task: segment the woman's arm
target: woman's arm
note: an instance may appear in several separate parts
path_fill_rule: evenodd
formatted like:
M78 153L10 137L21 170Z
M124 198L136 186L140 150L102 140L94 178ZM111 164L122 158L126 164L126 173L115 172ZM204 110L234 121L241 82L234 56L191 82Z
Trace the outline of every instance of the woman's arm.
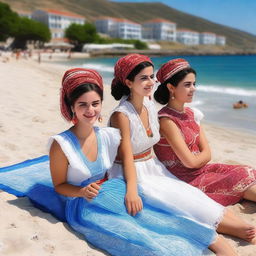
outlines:
M199 147L200 149L200 153L198 154L193 154L189 149L183 138L179 128L177 126L173 121L166 117L164 117L160 119L160 133L165 137L175 153L178 157L182 163L182 164L188 168L200 168L202 167L210 161L211 157L210 149L204 133L202 128L200 126L200 143Z
M68 161L59 144L54 140L51 146L49 155L50 159L50 168L53 184L56 192L63 195L70 197L81 197L85 198L89 200L97 196L100 186L96 183L92 183L85 187L77 186L72 185L67 183L67 179Z
M126 196L125 200L128 213L134 215L138 212L142 210L143 207L141 198L139 197L137 187L137 179L136 170L133 157L132 148L130 137L130 125L129 120L123 113L119 112L115 112L111 118L111 126L115 127L120 129L121 135L121 142L118 151L118 157L122 160L124 175L126 182L127 189Z

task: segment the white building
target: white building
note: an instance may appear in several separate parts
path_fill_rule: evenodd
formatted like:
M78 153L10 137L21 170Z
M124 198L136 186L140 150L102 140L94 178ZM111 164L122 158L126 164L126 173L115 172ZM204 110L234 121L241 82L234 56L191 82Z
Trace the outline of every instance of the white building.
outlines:
M216 44L216 34L215 34L211 32L203 32L201 33L200 34L200 44L207 45L212 45Z
M114 38L131 39L141 39L141 25L139 24L126 19L115 18L111 17L99 17L95 22L95 24L97 32L106 34Z
M150 20L142 24L142 38L146 40L172 41L176 41L176 23L170 22L170 21L158 18L159 19L156 19Z
M183 44L188 45L198 45L199 43L199 32L194 31L186 29L180 29L182 30L177 30L177 41Z
M85 19L83 16L76 14L68 12L64 12L56 10L49 9L47 10L37 10L32 13L32 19L36 20L45 24L49 27L50 30L52 35L52 39L59 38L64 38L65 30L69 25L73 23L84 25Z
M217 35L216 36L216 44L219 45L225 45L226 43L226 37L225 36Z
M110 17L99 17L95 22L96 29L98 33L101 33L109 35L115 28L115 25L118 19Z

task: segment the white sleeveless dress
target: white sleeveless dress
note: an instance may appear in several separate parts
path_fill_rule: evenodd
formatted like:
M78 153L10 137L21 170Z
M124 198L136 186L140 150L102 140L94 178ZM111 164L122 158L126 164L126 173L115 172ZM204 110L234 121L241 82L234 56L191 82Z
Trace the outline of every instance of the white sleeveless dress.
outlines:
M165 167L155 156L147 160L139 161L134 161L137 173L137 180L139 189L143 196L145 201L157 208L163 209L168 212L174 212L191 219L210 226L216 228L223 216L224 210L225 208L211 199L198 189L180 180L168 171ZM145 97L144 104L149 114L149 121L153 134L152 138L148 136L146 131L138 114L131 103L127 101L127 97L123 97L119 105L115 108L113 112L121 112L127 116L130 122L130 131L133 154L135 155L145 151L153 147L160 139L158 118L156 109L153 102ZM123 178L123 169L121 163L115 162L112 167L108 172L109 178Z

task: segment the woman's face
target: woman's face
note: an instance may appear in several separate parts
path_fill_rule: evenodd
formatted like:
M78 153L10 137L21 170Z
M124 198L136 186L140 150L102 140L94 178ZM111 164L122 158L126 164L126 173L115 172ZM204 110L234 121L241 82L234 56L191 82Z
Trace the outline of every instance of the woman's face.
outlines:
M73 108L73 113L74 111L79 122L86 123L93 125L100 115L102 104L101 99L98 93L94 91L90 91L81 95L75 102Z
M190 73L186 75L185 78L178 83L177 87L172 86L172 93L175 99L183 103L188 103L192 102L194 93L196 89L195 86L195 78L196 78L194 73Z
M153 68L154 67L150 66L148 67L147 67L142 70L135 76L134 81L126 80L127 84L127 85L130 89L132 94L137 94L141 96L149 96L152 94L153 86L155 85L154 72Z

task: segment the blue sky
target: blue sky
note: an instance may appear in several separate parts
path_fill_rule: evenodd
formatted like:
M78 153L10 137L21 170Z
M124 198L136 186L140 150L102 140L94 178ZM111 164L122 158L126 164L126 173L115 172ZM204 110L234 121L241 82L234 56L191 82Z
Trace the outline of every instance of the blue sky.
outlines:
M250 33L256 35L256 0L149 0L145 1L141 0L112 0L119 2L160 2L164 3L169 6L184 12L195 15L220 24L226 25L230 27L236 28Z

